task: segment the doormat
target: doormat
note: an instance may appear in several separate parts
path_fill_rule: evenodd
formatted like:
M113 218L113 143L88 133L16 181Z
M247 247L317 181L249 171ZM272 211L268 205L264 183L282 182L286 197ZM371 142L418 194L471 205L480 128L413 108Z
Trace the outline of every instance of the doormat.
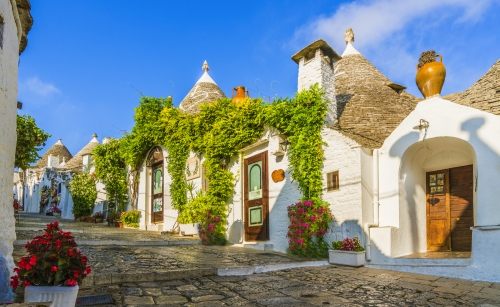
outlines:
M102 294L104 295L99 295L83 297L79 297L77 298L76 307L81 306L89 306L105 304L111 304L114 302L113 301L110 294Z

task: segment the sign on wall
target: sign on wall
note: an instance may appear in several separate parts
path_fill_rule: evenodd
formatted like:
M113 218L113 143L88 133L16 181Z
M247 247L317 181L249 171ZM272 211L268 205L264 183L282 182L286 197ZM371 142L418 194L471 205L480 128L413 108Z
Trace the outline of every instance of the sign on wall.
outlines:
M201 173L201 163L199 157L195 156L188 159L187 158L186 165L186 180L191 180L197 178L199 178Z

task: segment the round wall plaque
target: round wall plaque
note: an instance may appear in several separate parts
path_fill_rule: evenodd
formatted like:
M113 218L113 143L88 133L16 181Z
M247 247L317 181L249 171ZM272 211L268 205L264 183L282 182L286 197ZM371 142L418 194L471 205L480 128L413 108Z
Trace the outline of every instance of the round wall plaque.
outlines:
M285 176L285 173L283 169L277 169L279 170L274 170L272 173L272 180L276 183L284 180Z

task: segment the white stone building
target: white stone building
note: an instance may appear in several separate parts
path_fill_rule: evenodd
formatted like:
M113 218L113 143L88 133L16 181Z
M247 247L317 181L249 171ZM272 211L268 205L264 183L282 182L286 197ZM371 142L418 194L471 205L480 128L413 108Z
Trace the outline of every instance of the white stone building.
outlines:
M442 98L438 96L423 100L406 93L403 86L392 82L354 48L352 36L346 36L346 48L341 57L323 40L316 41L291 57L298 65L298 91L317 83L324 88L330 104L322 135L326 144L324 166L324 197L336 219L327 235L328 241L359 236L366 248L366 265L397 270L500 282L500 266L495 259L500 250L496 243L500 238L500 218L497 200L493 193L500 184L500 116L500 61L482 78L467 91ZM228 201L228 238L230 243L285 252L288 246L287 234L288 226L287 207L301 198L298 188L289 178L287 154L283 147L285 140L277 133L268 130L258 142L240 150L239 156L232 157L227 166L237 177L233 198ZM178 214L172 207L169 191L171 180L166 169L168 151L156 145L150 151L140 174L138 209L142 211L140 228L150 230L172 230ZM182 102L180 109L195 113L197 104L225 97L205 68L205 73ZM186 180L203 189L206 183L201 165L205 159L192 153L187 162L190 170ZM256 164L260 170L262 197L258 207L249 205L253 197L246 176ZM263 210L264 216L256 234L250 227L252 210ZM284 171L285 180L275 182L270 178L273 171Z
M13 174L16 143L16 115L18 87L18 69L19 57L27 45L27 35L31 28L33 20L30 14L30 4L28 0L0 0L0 132L0 223L3 227L0 227L0 302L8 301L10 297L10 291L8 287L9 275L14 266L12 258L13 245L12 244L15 239L14 223L12 178Z
M38 213L45 213L49 207L55 205L61 210L61 217L67 219L75 219L72 212L73 202L68 187L70 184L72 176L75 172L80 172L87 168L91 167L92 155L92 151L99 143L95 133L90 142L85 146L73 157L60 138L41 158L34 166L22 172L25 181L16 189L25 191L19 201L23 207L25 212ZM98 191L98 195L94 209L94 212L101 211L105 208L106 195L103 184L98 182L96 185ZM47 189L52 189L46 196L42 196Z

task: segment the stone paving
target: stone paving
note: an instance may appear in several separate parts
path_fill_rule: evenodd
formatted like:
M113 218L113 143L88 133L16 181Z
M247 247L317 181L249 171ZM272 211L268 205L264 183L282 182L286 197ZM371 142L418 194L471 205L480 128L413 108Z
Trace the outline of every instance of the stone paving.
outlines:
M330 266L292 269L245 276L212 276L197 278L187 278L161 282L128 283L116 284L99 287L89 287L81 290L79 296L85 296L106 293L111 294L117 306L135 307L156 306L320 306L328 305L335 306L494 306L500 306L500 284L496 284L455 279L366 268L354 268Z
M73 230L77 241L100 242L78 247L88 256L93 272L80 287L79 297L108 293L112 295L115 303L107 306L139 307L156 306L316 306L321 305L354 306L500 306L500 283L479 282L367 268L355 268L327 265L325 261L314 262L278 253L231 246L226 247L191 245L198 242L197 238L190 238L160 235L159 233L117 228L62 220L62 230ZM33 232L39 232L51 218L26 215L17 229L18 240L31 239ZM25 254L19 240L14 253L15 260ZM162 241L176 241L182 245L163 245ZM107 242L129 242L128 246L107 244ZM22 291L18 291L16 301L22 300ZM143 242L151 242L157 246L146 246Z

